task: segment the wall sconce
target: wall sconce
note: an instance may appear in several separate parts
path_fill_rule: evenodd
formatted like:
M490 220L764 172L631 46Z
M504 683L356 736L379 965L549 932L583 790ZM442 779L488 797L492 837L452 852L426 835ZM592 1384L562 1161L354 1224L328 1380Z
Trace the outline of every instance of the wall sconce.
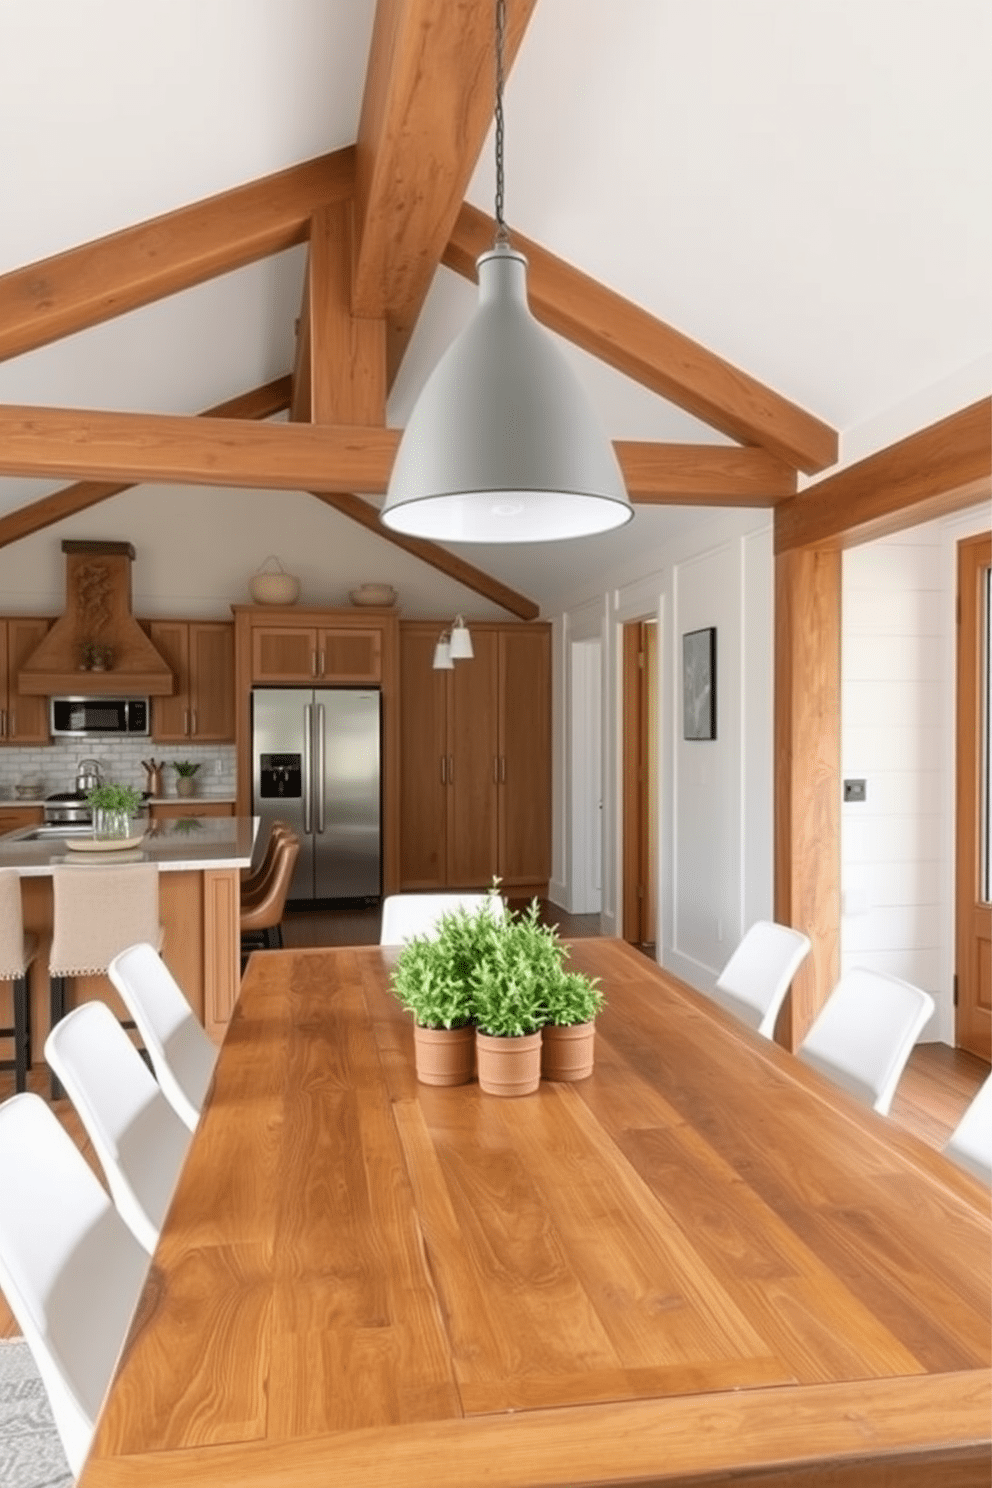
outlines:
M455 660L474 658L474 651L470 633L461 615L457 615L452 628L441 633L435 648L432 666L434 670L453 670Z
M455 668L451 653L451 641L450 632L444 631L436 643L432 665L434 670L450 670Z
M450 654L453 660L462 659L473 659L474 651L470 633L461 615L457 615L450 634Z

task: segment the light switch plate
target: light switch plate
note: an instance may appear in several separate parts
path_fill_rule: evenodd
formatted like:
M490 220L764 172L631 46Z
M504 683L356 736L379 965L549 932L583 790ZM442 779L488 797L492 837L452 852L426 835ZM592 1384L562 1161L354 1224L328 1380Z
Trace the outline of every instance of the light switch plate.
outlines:
M866 798L866 779L845 779L843 783L843 802L864 802Z

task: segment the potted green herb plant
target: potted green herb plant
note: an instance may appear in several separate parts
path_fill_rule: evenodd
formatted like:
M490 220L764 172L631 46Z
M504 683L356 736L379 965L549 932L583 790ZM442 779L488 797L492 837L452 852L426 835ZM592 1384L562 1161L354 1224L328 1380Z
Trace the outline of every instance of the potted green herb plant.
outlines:
M91 789L86 795L93 812L93 829L95 837L109 839L127 839L132 835L131 819L138 811L141 805L141 794L131 786L109 783Z
M172 765L177 775L176 789L179 796L190 797L195 794L195 776L200 767L200 762L185 761L173 761Z
M476 1026L476 1057L479 1085L487 1093L510 1096L523 1095L536 1090L540 1082L542 1029L546 1021L545 994L548 981L559 976L562 950L553 928L540 924L538 903L536 898L525 912L508 912L500 921L493 921L484 943L483 952L471 973Z
M545 1008L547 1017L542 1040L542 1076L550 1081L576 1081L592 1074L594 1058L595 1018L604 1002L603 994L597 988L595 979L580 973L566 971L561 963L558 977L549 979L545 989ZM567 947L560 946L562 964L567 957Z
M433 934L414 937L402 948L391 976L393 991L403 1006L413 1014L415 1061L419 1081L434 1085L456 1085L472 1080L475 1060L475 1036L470 974L487 927L463 909L441 916Z

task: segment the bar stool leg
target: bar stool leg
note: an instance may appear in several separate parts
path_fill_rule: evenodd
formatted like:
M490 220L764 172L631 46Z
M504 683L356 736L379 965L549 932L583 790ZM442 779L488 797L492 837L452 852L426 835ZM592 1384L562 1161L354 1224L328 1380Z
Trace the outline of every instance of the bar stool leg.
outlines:
M65 977L50 975L50 1029L55 1027L65 1014ZM50 1083L50 1097L53 1101L63 1098L64 1092L60 1083L52 1073Z
M15 1059L15 1091L20 1093L26 1090L28 1073L30 1066L31 1054L30 1003L26 976L22 976L14 979L13 992Z

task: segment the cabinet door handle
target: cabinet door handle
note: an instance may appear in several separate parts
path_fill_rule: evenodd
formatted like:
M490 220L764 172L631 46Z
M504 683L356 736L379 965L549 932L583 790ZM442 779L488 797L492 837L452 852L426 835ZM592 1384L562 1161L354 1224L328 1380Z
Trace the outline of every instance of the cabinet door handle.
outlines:
M447 784L447 765L446 758L443 754L440 758L440 778L442 786Z
M506 761L505 756L499 756L499 767L500 765L499 775L500 783L505 783L506 779Z
M454 777L453 762L453 755L448 755L448 783L453 784Z
M323 678L325 674L325 668L326 654L322 649L319 653L319 666L318 675Z
M318 657L315 649L311 654L311 672L312 676L316 677L319 675L318 668Z
M190 718L190 712L187 707L184 711L184 735L189 737L190 731L190 726L189 722Z
M197 722L197 712L194 708L191 712L191 727L190 731L191 735L195 735L198 731Z

